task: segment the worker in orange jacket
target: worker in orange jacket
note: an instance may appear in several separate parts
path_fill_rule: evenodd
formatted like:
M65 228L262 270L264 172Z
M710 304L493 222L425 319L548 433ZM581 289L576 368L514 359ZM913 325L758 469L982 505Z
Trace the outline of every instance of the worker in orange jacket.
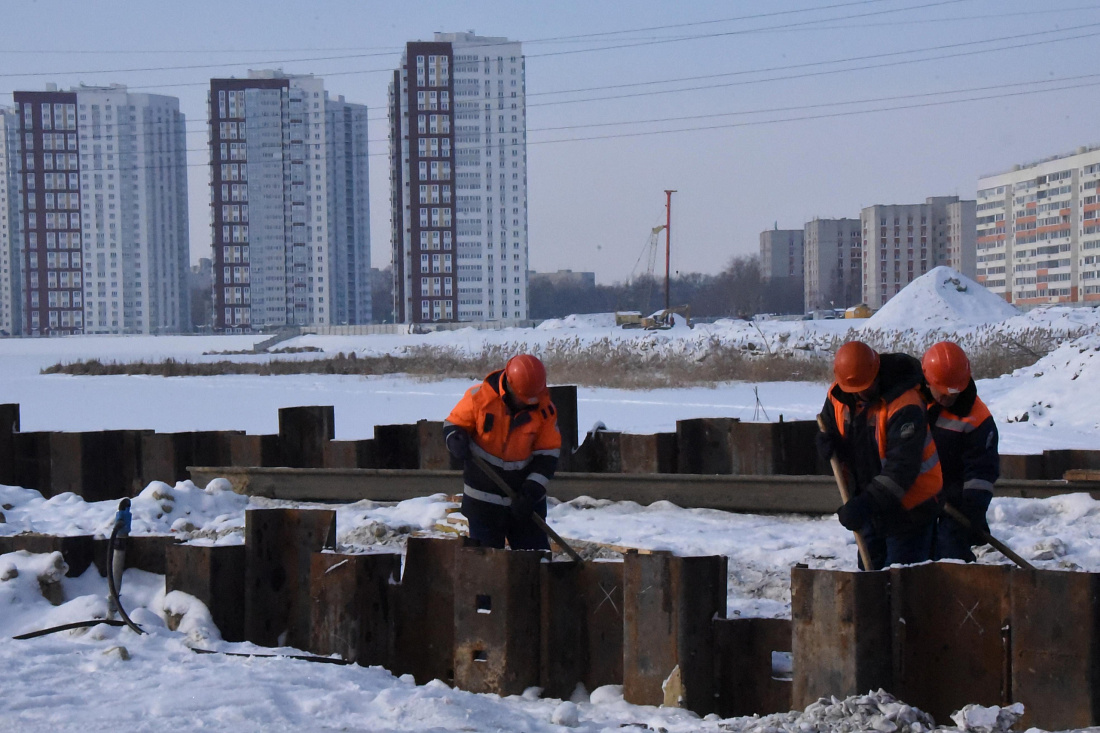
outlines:
M470 537L483 546L503 548L506 540L512 549L549 550L549 542L545 532L534 522L533 512L545 520L547 485L554 475L560 454L561 437L557 427L556 409L550 400L546 382L546 370L541 361L532 355L520 354L510 359L502 370L493 371L480 384L470 388L444 422L444 434L449 452L463 462L464 485L462 511L468 520ZM490 465L516 493L517 499L510 499L472 459L475 455Z
M937 524L934 559L960 559L970 563L976 559L971 547L987 543L982 533L988 535L987 510L992 498L994 484L999 477L998 431L993 416L978 395L967 356L956 343L944 341L930 347L921 360L926 384L925 396L928 407L928 419L941 461L944 485L944 500L954 505L969 521L972 527L966 528L948 515L941 515Z
M910 564L929 560L932 556L935 521L939 511L942 477L938 454L927 423L925 403L919 390L922 380L920 362L905 354L879 354L863 342L853 341L840 346L834 358L835 381L830 387L821 416L825 427L817 439L819 453L826 461L837 455L847 472L851 497L837 512L842 526L862 534L876 570L892 564Z

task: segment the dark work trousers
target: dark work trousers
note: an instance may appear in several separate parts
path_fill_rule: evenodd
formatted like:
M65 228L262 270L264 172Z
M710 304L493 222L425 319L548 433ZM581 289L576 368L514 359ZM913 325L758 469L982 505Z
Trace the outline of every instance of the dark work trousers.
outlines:
M975 562L976 558L971 548L970 539L971 529L962 526L948 515L944 514L939 517L937 523L935 540L934 559L956 559L968 562Z
M550 550L549 541L545 533L530 516L521 520L514 517L510 507L484 502L463 494L462 512L469 522L469 536L482 546L503 549L507 540L509 547L514 550ZM534 513L545 519L547 512L546 498L544 498L534 505Z
M932 559L935 519L914 526L883 533L876 530L873 522L867 523L861 531L876 571L894 564L914 564ZM859 569L864 569L862 558L859 558Z

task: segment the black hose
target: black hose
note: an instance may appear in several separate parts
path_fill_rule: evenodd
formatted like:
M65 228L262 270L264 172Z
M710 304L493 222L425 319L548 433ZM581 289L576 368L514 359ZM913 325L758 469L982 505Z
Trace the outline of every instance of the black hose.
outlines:
M48 635L58 632L80 628L87 628L102 624L119 627L126 626L126 622L112 619L95 619L91 620L69 623L58 626L26 633L11 637L16 640L26 640Z
M119 596L116 586L113 573L113 561L117 537L120 527L120 523L116 522L109 539L107 559L107 576L111 598L124 623L136 633L140 635L145 633L142 629L131 620L122 605Z

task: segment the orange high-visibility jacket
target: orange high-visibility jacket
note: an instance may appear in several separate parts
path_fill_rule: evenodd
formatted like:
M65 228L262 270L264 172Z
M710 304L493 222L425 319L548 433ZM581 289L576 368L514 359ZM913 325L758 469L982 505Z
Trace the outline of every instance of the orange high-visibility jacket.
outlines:
M447 417L444 427L445 435L458 428L470 434L470 451L494 467L513 489L519 490L524 481L532 480L546 487L556 469L561 447L561 437L557 426L556 409L545 392L537 405L526 407L513 414L503 400L502 370L489 374L482 383L469 389ZM510 503L495 484L470 460L464 467L464 480L467 495L494 503L506 505ZM492 497L502 497L504 502Z
M845 393L834 383L830 388L823 416L827 429L843 437L842 459L853 479L852 494L876 487L899 502L907 511L940 494L943 480L939 457L927 421L926 406L918 388L920 381L919 362L904 354L881 354L878 384L879 395L869 403L861 403L855 395Z

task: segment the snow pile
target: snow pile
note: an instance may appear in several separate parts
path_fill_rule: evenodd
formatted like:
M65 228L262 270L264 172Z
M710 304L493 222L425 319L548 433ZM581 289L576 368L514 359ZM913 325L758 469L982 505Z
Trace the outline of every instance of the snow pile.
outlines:
M865 329L905 330L912 328L933 328L948 325L978 325L1000 322L1018 314L1017 309L973 280L947 266L939 266L911 282L891 299L863 325Z
M588 328L598 328L602 329L615 328L615 313L600 313L598 314L575 314L559 319L548 319L539 324L535 329L539 330L554 330Z
M723 730L738 731L746 733L769 733L813 731L835 731L844 733L862 731L891 731L897 733L921 733L935 729L935 723L932 716L899 700L881 689L876 692L840 700L834 697L828 699L823 698L810 705L803 711L795 711L770 715L760 718L736 719L744 725L733 727L723 724Z
M974 704L968 705L951 715L952 719L960 730L971 731L975 733L1010 733L1014 725L1023 715L1025 711L1023 704L1016 703L1007 707L991 706L987 707Z
M137 496L132 499L131 511L133 519L131 533L137 535L159 535L176 534L189 537L194 536L232 543L242 543L243 514L250 497L234 493L226 479L215 479L204 489L197 488L191 481L182 481L173 486L157 481L152 482ZM6 522L0 524L0 535L13 535L25 532L45 533L57 536L90 535L105 537L111 534L118 505L118 501L86 502L79 496L68 491L45 500L39 492L16 487L0 486L0 506L4 507Z
M1087 397L1096 394L1096 386L1100 381L1100 334L1093 333L1065 343L1031 366L994 380L983 380L980 389L984 399L1000 424L1025 424L1030 428L1029 432L1054 428L1069 429L1093 434L1100 429L1100 419L1095 402Z
M337 540L344 551L367 547L402 548L409 534L416 531L432 531L447 515L448 511L459 506L447 500L446 495L438 494L406 500L395 504L365 500L351 504L337 507Z

